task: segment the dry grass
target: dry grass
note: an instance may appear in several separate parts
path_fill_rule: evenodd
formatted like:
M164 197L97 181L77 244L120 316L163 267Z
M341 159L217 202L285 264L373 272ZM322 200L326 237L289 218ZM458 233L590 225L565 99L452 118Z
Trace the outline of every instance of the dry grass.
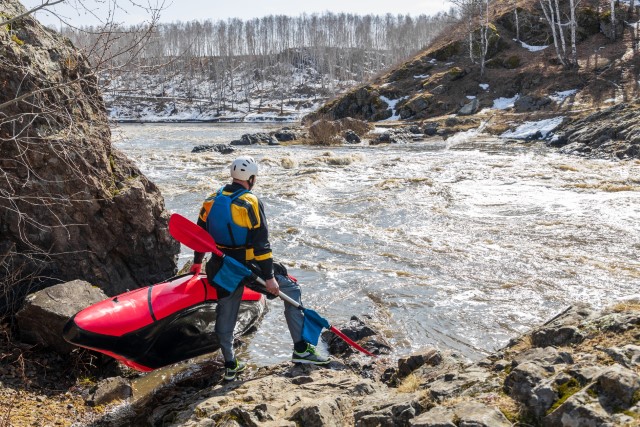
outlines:
M616 313L629 312L640 312L640 301L624 301L626 302L621 302L614 305L610 308L611 311Z
M402 380L401 384L397 387L397 391L401 393L411 393L417 391L420 385L420 380L414 373L410 374Z

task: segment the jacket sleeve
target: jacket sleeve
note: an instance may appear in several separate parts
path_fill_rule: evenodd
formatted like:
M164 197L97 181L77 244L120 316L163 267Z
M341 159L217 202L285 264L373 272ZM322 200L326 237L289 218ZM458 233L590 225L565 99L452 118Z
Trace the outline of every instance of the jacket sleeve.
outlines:
M274 277L272 251L270 245L268 233L268 227L263 205L261 201L258 201L260 218L260 226L257 228L250 231L251 244L253 248L254 255L254 259L262 271L262 277L266 280Z
M205 215L204 213L205 211L205 207L203 206L197 221L197 225L198 225L206 231L207 229L206 225L206 221L202 219L203 215L206 219L206 214L208 214L208 210ZM205 253L194 251L194 258L193 263L196 264L201 264L205 255Z

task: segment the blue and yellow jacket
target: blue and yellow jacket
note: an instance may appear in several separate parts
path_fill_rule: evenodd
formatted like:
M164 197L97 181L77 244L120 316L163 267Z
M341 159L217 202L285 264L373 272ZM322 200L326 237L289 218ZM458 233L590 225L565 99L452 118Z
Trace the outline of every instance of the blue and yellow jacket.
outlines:
M229 231L217 231L212 222L217 218L210 217L218 192L214 193L205 199L198 218L198 224L213 236L219 249L227 255L246 264L250 261L259 267L265 280L273 277L273 264L272 253L268 237L268 228L263 206L260 200L252 193L239 184L234 183L227 185L221 189L222 196L230 196L237 192L241 194L231 202L229 213L225 210L222 214L223 218L219 218L217 230L225 230L229 227ZM194 263L202 262L204 254L195 254ZM218 239L213 235L215 231L218 235ZM228 237L236 235L236 239Z

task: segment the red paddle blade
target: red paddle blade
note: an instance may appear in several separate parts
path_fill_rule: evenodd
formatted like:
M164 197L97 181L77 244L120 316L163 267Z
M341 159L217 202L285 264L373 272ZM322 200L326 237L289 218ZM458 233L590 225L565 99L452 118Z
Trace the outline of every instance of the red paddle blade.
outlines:
M332 326L328 329L334 333L348 344L357 350L369 356L375 357L375 355L365 349L353 341L338 329L333 326Z
M211 252L217 256L222 256L222 252L217 247L214 240L208 232L196 224L179 214L172 214L169 221L169 232L176 240L195 251L204 253Z

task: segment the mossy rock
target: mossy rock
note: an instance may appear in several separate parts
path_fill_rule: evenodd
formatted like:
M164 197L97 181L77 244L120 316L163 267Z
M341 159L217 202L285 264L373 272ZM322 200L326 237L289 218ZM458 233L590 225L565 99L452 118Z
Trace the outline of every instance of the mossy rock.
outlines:
M437 50L430 55L438 61L445 61L456 55L460 54L462 50L462 45L460 41L455 41Z
M485 63L485 67L493 69L502 68L504 64L504 58L500 57L496 57L498 58L492 58L486 61Z
M518 68L521 64L521 58L517 55L513 55L506 58L503 62L503 64L504 68L509 69L513 69Z
M578 32L587 35L594 35L599 33L600 29L599 22L599 18L597 10L590 8L582 8L577 10L577 14L576 18L578 25Z

